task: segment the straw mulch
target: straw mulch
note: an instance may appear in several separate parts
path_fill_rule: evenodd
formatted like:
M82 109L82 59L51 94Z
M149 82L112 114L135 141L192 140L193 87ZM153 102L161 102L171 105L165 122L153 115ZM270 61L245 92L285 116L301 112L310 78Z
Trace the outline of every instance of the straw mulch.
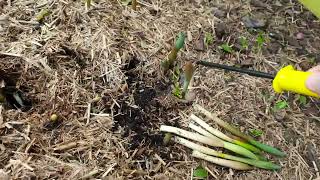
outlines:
M11 84L22 92L29 107L17 108L9 104L1 105L0 128L0 179L169 179L189 179L192 175L192 170L200 164L208 170L211 179L314 179L319 177L319 156L320 136L319 101L307 97L307 104L301 104L298 95L288 94L277 95L272 90L271 81L204 67L197 67L191 89L192 100L217 113L223 119L236 125L247 132L251 129L258 129L264 132L258 140L276 147L286 152L288 157L281 159L271 158L283 167L280 171L272 172L259 169L247 172L239 172L190 157L190 150L172 143L164 147L159 127L163 124L185 127L188 123L188 117L193 110L192 103L180 101L171 95L172 86L160 70L160 63L166 56L171 48L177 34L184 31L187 35L186 44L178 56L181 67L188 61L194 62L201 59L227 64L248 67L267 72L274 73L283 65L291 63L299 69L306 70L319 62L320 36L319 25L314 16L295 1L207 1L194 0L182 1L140 1L136 11L119 0L97 1L93 0L89 8L83 1L57 0L46 1L0 0L0 79L7 84ZM268 21L265 30L267 37L261 49L254 47L258 32L248 31L242 22L242 17L248 14ZM238 38L242 36L248 38L249 48L246 52L238 52L239 43ZM290 105L285 109L273 111L274 104L280 100L285 100ZM225 43L233 45L234 53L225 53L218 47ZM40 24L35 18L46 8L50 13ZM213 42L209 44L203 44L203 40L207 33L212 34ZM56 114L60 117L55 121L50 121L51 114ZM297 41L296 36L300 32L305 36Z

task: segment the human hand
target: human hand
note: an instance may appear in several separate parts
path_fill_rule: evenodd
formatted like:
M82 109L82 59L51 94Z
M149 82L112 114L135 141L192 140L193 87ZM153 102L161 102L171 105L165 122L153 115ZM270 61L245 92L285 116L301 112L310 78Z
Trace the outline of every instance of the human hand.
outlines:
M307 71L312 72L312 75L307 79L306 84L307 88L316 93L319 95L320 95L320 65L314 67Z

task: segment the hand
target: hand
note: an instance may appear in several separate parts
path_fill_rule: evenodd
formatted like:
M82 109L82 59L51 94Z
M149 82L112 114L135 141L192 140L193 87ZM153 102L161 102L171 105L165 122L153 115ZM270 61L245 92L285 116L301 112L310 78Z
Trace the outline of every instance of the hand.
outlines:
M312 72L312 75L307 79L306 84L307 88L316 93L319 95L320 95L320 65L314 67L307 71Z

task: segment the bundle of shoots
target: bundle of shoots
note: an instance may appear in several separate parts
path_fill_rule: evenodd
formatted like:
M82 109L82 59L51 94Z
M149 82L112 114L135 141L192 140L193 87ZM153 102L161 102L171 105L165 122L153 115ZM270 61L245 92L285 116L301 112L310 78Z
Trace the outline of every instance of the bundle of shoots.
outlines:
M222 127L230 132L235 135L245 140L249 143L262 150L271 154L281 157L285 157L286 155L285 153L273 147L259 142L255 140L251 137L250 136L243 133L239 130L228 123L218 118L217 115L210 112L204 108L199 105L195 105L194 107L199 111Z
M166 61L165 59L161 64L164 70L165 71L166 71L173 67L175 61L177 57L177 55L180 50L184 45L185 41L185 34L182 32L181 31L178 35L178 37L175 43L175 44L169 54Z
M248 169L252 169L253 168L247 165L250 165L260 168L270 170L277 170L281 167L271 162L263 161L259 160L255 160L247 158L239 157L219 152L212 149L195 143L186 139L179 137L175 137L174 136L173 141L189 148L193 150L194 151L193 153L197 152L196 154L201 156L202 157L197 156L197 157L214 163L217 164L236 169L240 169L244 170ZM231 160L232 161L222 161L222 163L220 158ZM214 162L211 160L213 159L217 160ZM198 154L201 153L203 154ZM211 157L214 156L216 157ZM217 157L219 158L214 158Z
M241 141L233 139L220 131L219 130L212 127L208 124L198 117L196 115L192 114L190 118L195 122L201 126L206 130L206 133L208 130L209 135L213 135L221 139L231 143L236 144L245 148L255 153L260 154L261 154L261 150L251 145ZM194 128L200 129L195 124L191 123L190 122L189 127L192 129L196 131L198 131ZM202 134L203 135L207 136L208 135ZM199 133L201 134L200 131Z
M219 147L227 149L233 152L252 159L258 160L258 158L255 154L248 150L242 147L235 144L230 143L222 140L214 136L209 137L196 133L188 131L178 128L170 126L163 125L160 127L160 131L161 131L178 135L179 136L187 138L201 143L215 147Z

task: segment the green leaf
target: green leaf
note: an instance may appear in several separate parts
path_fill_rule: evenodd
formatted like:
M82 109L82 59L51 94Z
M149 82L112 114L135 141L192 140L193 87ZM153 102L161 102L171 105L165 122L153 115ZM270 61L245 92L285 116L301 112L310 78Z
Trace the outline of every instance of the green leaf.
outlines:
M199 178L203 178L203 179L208 177L208 174L207 169L206 171L203 167L199 166L194 170L193 175L193 176Z
M232 47L225 43L226 44L222 44L220 47L222 50L228 53L232 53L233 50Z
M181 32L178 34L178 37L175 43L175 48L178 50L180 50L183 46L185 42L185 37L186 37L185 33Z
M280 110L285 108L289 106L288 105L287 101L280 101L276 103L274 109L276 110Z
M207 46L211 44L212 44L214 39L211 33L205 33L205 43Z
M305 106L307 103L307 98L305 96L301 95L299 95L299 104Z
M262 135L263 133L263 131L261 130L256 129L252 129L248 132L251 132L249 133L256 137L258 137Z
M265 38L263 32L260 32L257 38L256 37L256 42L259 49L261 49L263 45L265 42Z
M249 47L248 42L248 40L246 38L242 36L241 38L240 36L240 42L242 50L243 49L247 49Z

